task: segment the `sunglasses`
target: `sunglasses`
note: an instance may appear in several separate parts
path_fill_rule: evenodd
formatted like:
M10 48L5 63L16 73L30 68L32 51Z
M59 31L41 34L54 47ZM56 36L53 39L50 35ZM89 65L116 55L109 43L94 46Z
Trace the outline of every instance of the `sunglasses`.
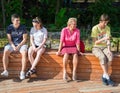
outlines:
M40 22L35 19L33 19L32 22L37 23L38 23Z

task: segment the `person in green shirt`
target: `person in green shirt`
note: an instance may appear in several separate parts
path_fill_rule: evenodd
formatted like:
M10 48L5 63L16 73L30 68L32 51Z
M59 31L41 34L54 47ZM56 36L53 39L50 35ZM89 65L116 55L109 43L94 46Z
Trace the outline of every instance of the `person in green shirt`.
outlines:
M99 20L99 23L92 28L92 31L91 36L93 39L93 47L92 52L95 56L99 58L100 64L103 71L102 80L105 85L109 85L114 86L114 82L110 79L110 77L108 73L108 70L112 62L113 57L110 46L111 45L110 42L110 38L111 36L110 31L110 27L107 25L109 21L109 16L106 14L102 14Z

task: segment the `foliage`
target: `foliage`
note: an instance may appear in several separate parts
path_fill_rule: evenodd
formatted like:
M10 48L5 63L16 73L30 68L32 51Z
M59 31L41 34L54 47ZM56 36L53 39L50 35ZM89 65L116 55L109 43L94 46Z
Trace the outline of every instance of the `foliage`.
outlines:
M55 23L57 27L60 27L66 25L67 18L66 14L67 10L66 8L61 8L60 10L56 15Z
M0 23L4 22L2 20L2 15L0 15ZM3 24L0 24L0 28L3 27ZM3 14L1 12L0 10L0 14Z
M56 32L60 30L57 30L57 26L55 24L48 24L47 27L49 32ZM57 30L57 31L56 30Z
M118 22L119 16L115 16L118 15L118 12L120 16L119 9L117 9L117 8L113 6L113 0L105 0L107 1L103 0L95 0L95 3L91 5L88 7L88 12L89 10L92 14L93 16L92 20L93 19L92 23L94 26L97 22L98 23L100 15L104 13L108 14L110 16L111 20L110 21L112 26L116 25L114 24L118 24Z
M58 28L63 28L65 25L66 27L67 21L70 17L74 17L79 18L79 15L80 11L76 9L70 8L61 8L60 10L56 15L55 19L55 23Z
M55 21L53 21L55 16L56 10L57 0L39 0L40 4L41 4L40 9L41 13L40 11L40 17L44 17L42 18L44 21L44 22L48 23L52 22L51 23Z
M0 49L2 46L3 48L5 44L6 45L8 42L7 38L0 38L0 42L1 40L0 45Z
M6 25L10 24L11 22L11 15L15 13L19 14L20 17L22 17L22 12L23 14L22 9L22 0L5 0L5 13L7 21L6 19Z
M114 27L111 27L111 28L112 34L111 32L112 36L113 37L120 37L120 27L118 26Z
M71 6L65 6L64 4L64 0L4 0L6 22L6 26L11 23L11 21L10 16L14 13L15 13L19 14L21 18L21 22L29 27L33 26L32 25L31 22L32 18L36 17L37 16L41 18L43 22L43 24L48 25L46 26L52 29L51 31L55 31L55 29L60 29L67 25L66 24L68 19L68 18L72 17L76 17L78 20L78 26L79 28L84 27L87 29L91 29L92 26L98 23L100 15L104 13L106 13L110 16L111 20L110 21L110 25L112 29L112 32L118 32L120 29L115 29L120 26L120 6L115 7L115 6L112 5L114 4L113 0L95 0L95 3L89 4L84 8L75 6L71 4ZM0 21L2 24L2 16L1 14L0 17ZM2 9L0 12L2 14ZM74 1L76 0L72 0ZM0 7L1 9L1 5Z

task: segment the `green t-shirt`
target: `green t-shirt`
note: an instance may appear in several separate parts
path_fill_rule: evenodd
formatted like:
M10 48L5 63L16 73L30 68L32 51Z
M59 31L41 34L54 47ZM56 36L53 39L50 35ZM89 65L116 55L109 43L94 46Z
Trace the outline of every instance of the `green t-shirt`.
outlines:
M110 32L110 28L111 27L107 26L103 29L101 30L98 25L95 25L92 29L91 37L93 38L97 38L98 40L104 37L109 36L110 38L111 34ZM106 47L107 45L107 41L104 41L100 43L95 45L94 43L94 47Z

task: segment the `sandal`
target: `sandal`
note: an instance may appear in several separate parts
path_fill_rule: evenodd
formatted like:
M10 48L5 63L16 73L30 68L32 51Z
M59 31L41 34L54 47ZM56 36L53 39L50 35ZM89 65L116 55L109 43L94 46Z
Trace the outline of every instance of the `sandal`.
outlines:
M29 70L26 74L26 77L30 77L31 75L36 73L36 70L34 68L33 70Z

